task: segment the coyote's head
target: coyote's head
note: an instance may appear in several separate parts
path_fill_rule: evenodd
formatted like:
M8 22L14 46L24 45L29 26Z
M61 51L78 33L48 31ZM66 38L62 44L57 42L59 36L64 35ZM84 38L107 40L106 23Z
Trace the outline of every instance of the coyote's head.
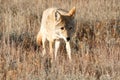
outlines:
M75 30L75 19L74 21L75 10L76 10L74 6L70 11L65 13L66 14L62 14L59 10L55 12L55 24L56 30L55 28L56 32L57 38L61 38L65 40L66 41L70 41L71 37L73 34Z

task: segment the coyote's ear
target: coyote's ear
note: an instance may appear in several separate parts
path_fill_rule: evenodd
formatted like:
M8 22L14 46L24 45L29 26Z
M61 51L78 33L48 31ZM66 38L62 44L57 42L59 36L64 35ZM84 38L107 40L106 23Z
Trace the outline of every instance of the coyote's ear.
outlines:
M76 8L74 7L69 11L68 15L70 16L74 16L76 11Z
M61 19L61 15L57 10L55 13L55 20L58 21Z

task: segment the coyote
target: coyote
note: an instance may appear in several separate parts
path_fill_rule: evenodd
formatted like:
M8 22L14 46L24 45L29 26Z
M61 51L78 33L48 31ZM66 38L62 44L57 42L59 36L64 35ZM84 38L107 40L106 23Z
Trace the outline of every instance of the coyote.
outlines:
M37 35L37 44L42 44L43 50L43 56L44 56L46 52L45 45L46 40L48 40L49 41L50 53L49 53L51 57L51 59L53 59L53 55L55 58L56 61L57 52L60 45L60 41L63 40L65 41L66 45L66 49L68 56L69 60L71 60L71 53L70 40L72 36L75 31L75 22L74 18L76 9L74 6L70 11L62 10L64 9L54 8L49 8L44 11L42 17L41 26L39 31ZM54 51L55 55L54 55L53 54L53 45L55 42L55 49Z

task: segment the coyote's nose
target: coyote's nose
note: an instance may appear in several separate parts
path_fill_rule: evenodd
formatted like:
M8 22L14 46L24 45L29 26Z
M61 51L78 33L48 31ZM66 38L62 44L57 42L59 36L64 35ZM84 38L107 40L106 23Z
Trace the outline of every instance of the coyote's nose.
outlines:
M66 40L69 41L70 39L70 37L67 37Z

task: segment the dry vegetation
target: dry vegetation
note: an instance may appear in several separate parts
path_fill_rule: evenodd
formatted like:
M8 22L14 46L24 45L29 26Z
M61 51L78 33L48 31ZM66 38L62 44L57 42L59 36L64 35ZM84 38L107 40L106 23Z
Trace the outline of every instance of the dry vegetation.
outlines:
M0 80L120 80L120 1L118 0L0 0ZM41 57L41 47L37 48L39 47L36 45L35 39L36 35L39 30L43 10L49 7L53 7L54 6L59 7L68 10L74 6L76 6L77 10L76 15L77 24L76 25L76 32L73 38L72 43L72 60L73 60L70 64L67 58L66 53L63 47L65 46L61 46L61 49L59 53L59 57L57 61L56 61L51 64L49 62L49 56Z

